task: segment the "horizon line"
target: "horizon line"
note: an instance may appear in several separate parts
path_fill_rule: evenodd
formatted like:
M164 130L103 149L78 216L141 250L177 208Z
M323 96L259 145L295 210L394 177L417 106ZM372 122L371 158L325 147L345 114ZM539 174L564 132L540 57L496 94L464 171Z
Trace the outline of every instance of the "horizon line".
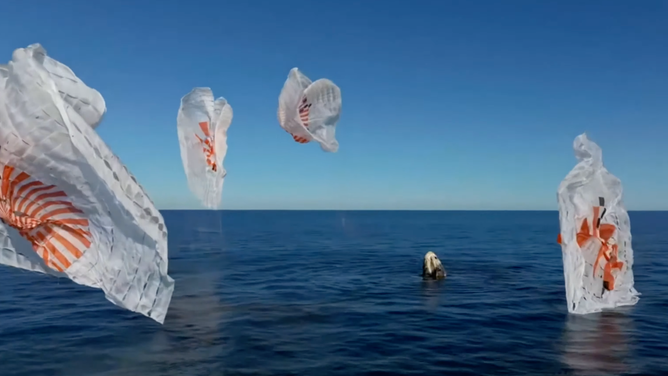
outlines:
M381 212L385 211L398 212L470 212L474 211L485 212L558 212L558 209L207 209L196 208L192 209L157 209L160 211L301 211L334 212L349 211L372 212ZM627 212L668 212L668 209L634 209L632 210L627 210Z

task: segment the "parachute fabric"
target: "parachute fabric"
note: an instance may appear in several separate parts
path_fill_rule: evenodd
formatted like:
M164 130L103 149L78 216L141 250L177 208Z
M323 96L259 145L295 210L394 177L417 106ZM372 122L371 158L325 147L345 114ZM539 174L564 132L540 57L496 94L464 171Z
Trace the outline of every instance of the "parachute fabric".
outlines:
M54 78L55 67L62 69L63 65L46 57L46 52L38 43L14 51L12 60L0 74L0 207L0 244L0 264L70 279L79 284L103 290L107 299L118 306L147 316L163 324L174 288L174 280L168 276L167 231L162 216L144 190L118 158L100 138L92 127L99 122L95 114L104 114L103 100L96 102L96 111L79 111L85 107L67 99L75 86L88 95L93 91L80 82L74 86Z
M297 68L292 68L279 96L278 117L280 126L291 135L296 142L305 144L313 140L319 143L323 151L334 152L338 151L339 144L335 137L336 125L339 120L341 111L341 93L339 87L327 79L320 79L312 83L310 79L300 72Z
M195 88L182 98L177 118L177 128L183 165L191 192L209 209L219 208L221 202L223 183L227 172L222 165L227 152L227 131L231 124L233 116L233 110L223 97L214 100L213 94L210 88Z
M99 125L106 111L106 104L101 94L97 91L84 84L73 72L69 67L43 54L44 59L42 63L44 67L50 74L63 100L73 108L90 127L95 128Z
M84 121L91 127L96 128L101 121L106 111L106 104L101 94L97 91L89 87L80 80L69 67L38 51L34 57L43 67L49 74L57 89L62 99L75 110Z
M633 262L633 250L631 244L630 221L622 200L622 183L603 166L602 152L599 146L587 138L586 133L576 137L573 145L575 154L579 161L561 183L557 193L559 208L560 230L558 242L562 247L563 264L568 311L577 314L586 314L617 307L637 304L640 294L634 289Z

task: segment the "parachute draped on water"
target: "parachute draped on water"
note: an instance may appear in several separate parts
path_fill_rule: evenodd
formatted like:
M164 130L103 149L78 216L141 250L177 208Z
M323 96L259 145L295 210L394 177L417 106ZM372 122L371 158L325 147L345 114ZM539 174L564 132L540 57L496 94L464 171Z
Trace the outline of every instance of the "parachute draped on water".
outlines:
M338 151L339 144L335 137L336 125L339 120L342 106L340 88L328 79L320 79L312 83L310 79L300 72L297 67L290 70L290 71L279 97L278 118L280 126L286 131L291 134L294 140L299 143L307 143L313 140L319 143L323 151L334 152Z
M190 189L206 208L213 209L219 208L221 202L223 183L227 172L222 165L227 152L227 131L231 124L233 116L233 110L227 101L222 97L215 100L211 88L195 88L182 98L177 118L177 127L182 160L188 183Z
M617 307L637 304L640 294L634 289L633 262L633 251L631 243L630 220L622 200L622 183L603 166L602 152L599 146L587 138L585 133L576 138L573 145L575 154L579 161L558 187L558 195L560 227L558 242L562 248L566 295L569 313L586 314Z
M174 288L174 280L168 276L167 230L162 216L137 180L99 137L93 128L98 125L106 109L102 95L81 82L68 67L50 58L38 43L14 51L11 62L0 70L0 233L0 263L18 268L70 279L79 284L103 290L107 299L119 306L145 315L163 324Z

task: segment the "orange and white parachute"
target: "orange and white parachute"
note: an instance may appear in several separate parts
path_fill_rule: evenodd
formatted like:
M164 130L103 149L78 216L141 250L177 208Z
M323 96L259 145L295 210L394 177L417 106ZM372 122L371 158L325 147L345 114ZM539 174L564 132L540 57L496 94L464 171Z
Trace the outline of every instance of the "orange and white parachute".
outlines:
M226 173L223 162L227 152L227 131L231 124L233 116L233 110L227 101L222 97L214 100L213 94L210 88L195 88L182 98L177 118L177 128L182 160L189 187L195 196L209 209L219 208L221 201L223 184Z
M96 91L87 87L65 66L46 56L46 51L38 44L15 50L11 61L0 70L0 220L1 264L70 279L76 283L103 290L107 299L119 306L145 315L163 324L174 288L174 280L168 276L167 231L162 216L138 182L94 130L106 110L102 96Z
M573 146L578 163L563 180L558 189L560 233L556 239L562 248L566 295L568 311L577 314L586 314L622 306L635 305L638 301L640 295L634 286L633 264L634 256L629 216L623 202L623 193L621 181L604 167L601 148L583 133L575 138Z
M339 145L335 137L336 125L339 120L342 106L340 88L328 79L320 79L312 83L310 79L300 72L297 68L292 68L279 96L278 117L280 126L286 131L291 134L294 140L299 143L307 143L313 140L319 143L323 150L329 152L337 152Z

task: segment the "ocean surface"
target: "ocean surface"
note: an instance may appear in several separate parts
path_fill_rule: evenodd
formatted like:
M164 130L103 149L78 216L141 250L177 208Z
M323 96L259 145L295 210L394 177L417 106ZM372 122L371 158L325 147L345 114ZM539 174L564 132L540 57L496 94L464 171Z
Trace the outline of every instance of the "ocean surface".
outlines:
M0 376L13 376L294 375L668 375L668 212L630 212L635 256L635 281L642 298L635 307L585 316L570 316L566 309L561 252L557 244L558 212L504 212L222 211L164 211L169 232L170 274L176 281L176 288L164 327L143 316L120 309L106 300L101 291L79 286L70 281L0 266ZM420 276L423 256L429 249L437 253L449 274L445 281L423 281Z

